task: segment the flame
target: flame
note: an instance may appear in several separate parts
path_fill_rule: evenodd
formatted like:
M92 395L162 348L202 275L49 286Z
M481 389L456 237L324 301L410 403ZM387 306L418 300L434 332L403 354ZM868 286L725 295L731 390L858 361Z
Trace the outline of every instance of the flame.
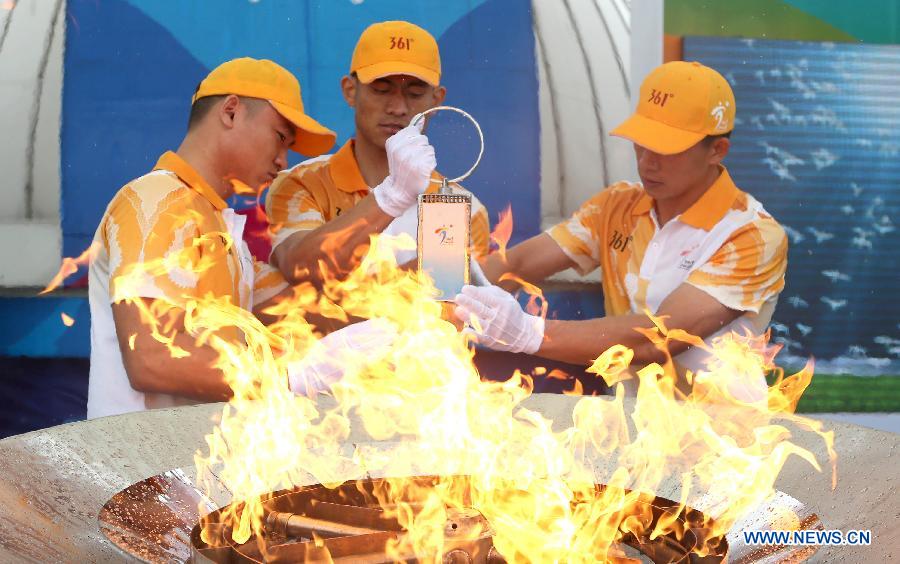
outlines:
M557 369L553 369L548 373L546 375L548 378L562 380L567 380L571 377L565 372L561 370Z
M63 323L66 327L70 327L74 325L75 321L75 320L64 312L61 313L61 318Z
M513 227L513 218L511 210L511 205L508 205L506 209L500 212L498 222L495 228L490 235L490 240L494 242L498 247L498 251L505 263L506 259L506 249L512 233Z
M541 289L535 285L528 282L514 274L508 272L501 275L498 281L501 282L509 280L513 281L519 284L525 292L529 295L529 299L525 307L525 311L530 314L546 318L549 304L545 298Z
M592 364L586 371L599 375L611 388L620 382L630 379L631 375L628 370L635 353L629 348L622 345L615 345L602 353Z
M331 487L368 476L389 477L375 493L386 514L396 518L407 532L391 543L389 558L415 553L432 562L442 559L447 509L475 508L491 523L494 547L509 561L594 561L620 557L624 535L682 535L684 527L673 511L652 522L647 505L659 491L675 488L679 509L689 506L703 511L707 520L694 553L705 556L736 521L774 494L773 483L788 457L794 454L820 470L813 454L791 442L786 420L825 439L834 468L833 436L820 423L793 415L799 398L812 376L812 365L786 379L782 373L760 400L749 400L734 391L733 382L754 381L773 371L774 352L764 337L729 334L708 343L667 326L661 317L644 333L668 360L636 369L631 349L617 345L599 355L589 370L614 386L614 397L584 397L574 404L571 426L557 424L524 404L534 387L531 377L516 371L503 382L482 380L472 362L473 352L466 337L443 318L429 279L398 267L390 244L372 244L358 266L341 279L323 267L321 289L306 282L295 287L291 297L266 310L280 319L268 327L226 299L190 299L180 318L172 315L173 308L156 300L141 311L152 336L169 347L174 357L187 352L173 344L177 324L220 353L216 365L234 392L201 451L195 454L198 481L211 492L226 487L236 501L225 510L234 542L243 543L255 535L265 555L264 504L275 491L315 482ZM377 354L352 347L324 352L312 316L343 320L374 319L397 330L392 343ZM333 403L293 394L285 383L293 365L317 358L339 363L345 374L331 388ZM690 375L694 391L683 393L666 346L674 339L705 348L714 356L707 369ZM120 286L162 269L187 268L185 261L169 256L127 274ZM639 382L633 406L626 407L624 380ZM426 488L407 476L440 474L437 484ZM535 300L542 300L539 314L546 315L546 303L538 287L522 284ZM581 383L576 380L570 393L581 394ZM502 228L510 233L511 216Z
M38 295L46 294L56 289L69 276L77 272L80 266L88 265L96 256L100 248L100 244L95 241L80 255L75 258L65 257L58 272L51 281Z
M234 193L240 196L257 196L262 191L259 189L255 189L251 187L242 181L236 178L230 178L228 180L232 186Z

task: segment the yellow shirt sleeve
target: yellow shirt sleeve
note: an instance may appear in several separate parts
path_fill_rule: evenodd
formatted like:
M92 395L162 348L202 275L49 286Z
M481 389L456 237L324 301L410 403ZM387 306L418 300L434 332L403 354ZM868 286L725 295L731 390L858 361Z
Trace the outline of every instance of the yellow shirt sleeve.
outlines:
M254 271L253 304L256 306L265 302L271 299L289 286L282 274L277 269L270 265L260 261L254 260Z
M205 256L203 247L217 244L225 246L220 237L210 237L206 219L193 208L193 198L199 197L186 187L161 193L151 187L138 191L127 185L116 197L109 208L103 224L103 239L110 257L110 298L112 302L141 297L150 298L163 298L180 306L188 297L198 297L201 290L216 285L202 279L214 265Z
M608 189L602 191L589 199L576 211L570 219L563 221L547 230L548 235L558 244L563 251L576 265L576 270L582 275L589 273L601 265L600 251L601 247L600 240L602 213L612 191Z
M784 286L784 277L787 265L788 240L782 227L771 216L765 216L735 231L707 262L691 273L687 282L711 295L728 308L757 313L766 301L780 293Z
M487 256L489 252L490 236L490 228L489 217L486 208L482 207L474 213L471 220L471 230L472 252L475 257L479 258Z
M266 210L273 249L295 233L315 229L325 224L324 211L308 189L304 185L301 175L296 171L284 171L276 178L269 189L266 199Z

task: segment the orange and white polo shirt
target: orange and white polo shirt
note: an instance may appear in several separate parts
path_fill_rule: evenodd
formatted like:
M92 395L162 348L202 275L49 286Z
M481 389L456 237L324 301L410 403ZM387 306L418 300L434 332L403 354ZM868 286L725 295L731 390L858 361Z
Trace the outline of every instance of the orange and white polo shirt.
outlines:
M720 166L721 173L717 180L693 206L660 228L652 200L640 184L622 182L609 187L585 202L572 217L547 231L584 275L600 266L606 315L649 312L656 313L664 299L682 283L688 283L702 290L727 307L746 313L708 339L729 331L747 328L758 334L767 327L784 284L788 242L784 230L756 199L736 187L725 168ZM689 349L675 359L679 364L694 371L702 367L706 357L700 349Z
M91 360L88 402L88 418L196 402L187 398L160 394L145 394L132 388L124 368L110 305L125 299L142 298L162 299L181 307L190 300L205 297L225 298L247 310L270 299L287 287L287 283L276 269L253 259L242 238L245 217L236 214L193 168L173 152L167 152L160 158L152 172L128 183L113 197L104 214L94 237L95 255L89 269L89 299L92 319L91 336Z
M273 249L293 234L299 232L310 231L334 219L368 195L370 188L364 180L354 153L354 142L351 138L334 154L313 158L281 173L270 186L266 200L266 211L269 221ZM476 197L472 195L472 212L471 237L474 256L484 256L488 253L490 229L487 210ZM417 219L416 208L414 206L390 224L383 233L390 235L405 233L416 239ZM459 185L451 185L451 189L457 193L472 194ZM439 190L439 185L433 183L426 192L431 193ZM403 263L415 257L398 257L398 263ZM435 172L434 179L443 178Z

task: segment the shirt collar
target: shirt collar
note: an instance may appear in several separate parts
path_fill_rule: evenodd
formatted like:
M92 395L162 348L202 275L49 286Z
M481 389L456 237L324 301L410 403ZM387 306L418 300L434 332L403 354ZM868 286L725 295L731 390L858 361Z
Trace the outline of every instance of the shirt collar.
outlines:
M354 150L354 140L350 139L330 158L331 177L336 187L345 192L351 193L371 190L362 176ZM440 182L444 178L434 170L431 177L438 182L431 182L426 192L432 193L440 189Z
M368 191L369 187L363 178L354 152L354 140L350 139L331 157L330 162L331 175L335 185L338 189L350 193L361 191Z
M647 214L651 211L654 201L646 192L642 192L642 194L632 209L632 215L643 215Z
M221 211L228 207L227 204L209 184L204 180L202 176L177 154L171 151L167 151L159 159L154 167L154 170L164 170L172 172L191 188L195 190L208 200L217 210Z
M720 174L716 180L694 204L678 218L681 222L697 228L709 231L724 217L733 204L738 195L738 190L724 166L719 165Z
M719 165L720 174L716 180L692 206L676 218L681 222L693 227L710 231L725 215L732 206L739 193L738 189L724 166ZM632 209L633 215L643 215L649 213L653 206L654 199L644 192Z

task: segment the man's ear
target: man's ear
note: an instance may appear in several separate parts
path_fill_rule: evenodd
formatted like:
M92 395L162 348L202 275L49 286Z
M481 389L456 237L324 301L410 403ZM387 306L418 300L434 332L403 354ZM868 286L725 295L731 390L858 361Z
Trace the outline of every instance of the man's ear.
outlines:
M436 87L435 86L433 95L434 97L434 105L439 106L443 104L446 94L446 88L442 85L440 85Z
M710 164L714 164L717 165L721 163L727 155L730 149L730 139L726 137L719 137L711 144Z
M346 75L341 80L341 88L342 94L345 100L350 107L355 107L355 101L358 85L358 80L352 76Z
M222 124L227 128L233 128L235 124L235 117L237 110L240 105L240 100L238 96L234 95L228 95L222 103L218 111L218 116Z

